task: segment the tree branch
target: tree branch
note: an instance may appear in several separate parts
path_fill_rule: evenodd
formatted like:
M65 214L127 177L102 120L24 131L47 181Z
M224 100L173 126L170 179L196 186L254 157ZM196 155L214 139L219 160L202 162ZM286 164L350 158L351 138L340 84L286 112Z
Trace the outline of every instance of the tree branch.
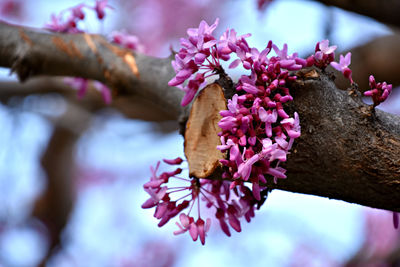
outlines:
M61 248L61 233L67 223L75 201L73 186L74 174L74 155L75 145L80 136L87 128L91 119L91 115L80 108L72 105L69 105L64 115L56 121L53 133L41 160L41 164L47 175L47 187L45 191L37 201L32 214L39 219L48 227L49 233L49 248L45 256L39 266L44 266L48 259Z
M331 80L325 75L321 75L317 80L307 79L298 82L293 86L294 98L292 109L298 112L301 120L302 134L293 149L293 153L289 157L286 166L288 170L288 179L279 181L277 185L270 183L268 187L338 199L377 208L400 211L400 117L378 110L372 111L370 107L362 102L356 90L341 91L337 89Z
M338 90L328 76L315 70L299 73L299 79L291 88L295 100L290 108L300 114L302 135L296 143L286 165L288 177L286 180L279 180L278 184L267 184L272 189L280 189L338 199L378 208L400 211L400 117L376 110L376 114L368 105L363 104L356 90ZM94 53L90 48L94 46L85 39L85 35L66 35L42 33L7 25L0 25L0 65L14 68L22 78L41 74L54 75L71 75L100 80L115 87L121 93L134 94L149 100L153 100L157 105L167 108L176 120L183 109L179 106L182 94L178 89L167 86L167 82L174 75L168 59L158 59L136 54L135 57L140 76L135 73L124 59L130 52L109 44L100 36L90 36L99 54ZM69 47L75 47L83 57L69 56L54 42L54 38L58 38ZM26 41L25 34L31 41Z
M23 83L5 81L7 82L0 82L0 102L5 103L5 104L13 97L25 97L31 95L43 95L51 93L56 93L63 96L68 101L80 106L90 112L93 112L105 108L112 108L117 110L127 117L133 119L138 119L157 122L164 121L170 121L176 119L176 118L167 113L165 113L163 108L151 101L136 95L122 95L114 98L110 105L105 104L100 92L90 86L84 98L78 99L76 91L65 83L64 83L62 78L54 77L36 77L30 79Z
M0 23L0 66L10 68L17 73L22 81L34 76L42 75L61 76L76 76L100 81L108 85L120 94L136 95L150 101L154 102L173 118L177 118L183 110L179 103L184 93L176 88L168 87L168 81L175 75L169 58L161 59L133 53L129 50L121 48L108 42L104 37L98 35L80 34L63 34L49 33L11 25L4 23Z
M361 0L315 0L326 5L334 6L353 12L370 17L379 21L383 23L390 24L394 26L400 27L400 18L398 15L400 11L400 2L396 0L387 0L383 1L379 0L367 0L369 1Z

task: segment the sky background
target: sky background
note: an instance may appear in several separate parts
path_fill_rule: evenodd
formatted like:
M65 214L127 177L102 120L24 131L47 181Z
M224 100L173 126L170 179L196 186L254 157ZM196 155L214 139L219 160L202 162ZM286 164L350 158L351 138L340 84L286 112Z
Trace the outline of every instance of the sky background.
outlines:
M265 204L249 224L242 222L242 233L234 232L230 238L226 237L215 223L211 228L204 247L198 242L192 242L188 234L175 237L172 233L177 228L173 221L159 229L152 210L144 210L139 207L148 197L141 187L150 175L149 167L161 159L183 156L183 139L176 131L165 135L155 131L151 123L129 120L112 110L105 110L93 120L90 127L78 142L76 157L82 184L77 192L77 201L69 224L63 233L65 248L62 253L53 259L49 266L147 266L156 256L158 265L173 254L176 258L176 266L254 266L262 262L262 266L290 266L299 251L313 259L309 266L326 266L344 262L356 252L363 240L366 208L341 201L275 190L269 196ZM63 100L55 96L51 101L35 97L15 102L13 107L0 106L0 222L6 221L0 240L0 266L34 266L44 252L45 242L41 236L26 224L33 201L45 187L45 180L38 162L53 128L42 115L49 112L49 102L56 103L50 110L56 115L62 113L64 106ZM228 27L236 29L239 34L252 33L249 44L262 49L270 39L279 46L288 43L289 51L305 55L313 51L316 43L324 38L324 29L327 23L332 23L331 43L339 46L338 50L345 50L376 37L390 33L388 28L367 18L311 2L275 0L262 14L256 10L255 1L231 1L221 12L221 20L217 35ZM50 14L80 3L81 1L36 1L26 1L26 14L22 24L41 28L50 19ZM86 26L89 31L109 34L118 23L118 3L109 2L115 9L106 13L110 22L100 26L93 17ZM170 37L158 51L157 56L166 56L170 43L177 51L179 39ZM400 101L398 96L383 107L389 111L399 111ZM16 79L8 74L8 70L0 69L1 79ZM382 216L386 216L390 227L390 213L382 211ZM202 1L204 6L211 5L213 1ZM182 38L187 27L182 26ZM199 21L189 26L197 27Z

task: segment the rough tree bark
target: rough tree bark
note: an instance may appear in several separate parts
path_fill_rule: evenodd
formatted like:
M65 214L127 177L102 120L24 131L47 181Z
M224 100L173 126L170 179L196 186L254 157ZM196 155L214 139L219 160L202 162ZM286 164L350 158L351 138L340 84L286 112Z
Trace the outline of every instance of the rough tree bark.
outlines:
M291 86L295 99L291 108L299 113L301 119L302 135L296 143L286 165L288 178L275 184L267 184L270 188L317 195L400 212L400 117L379 111L374 112L366 105L361 102L359 93L352 89L345 91L337 89L328 75L314 70L309 70L300 74L299 80ZM11 68L24 80L39 75L68 75L94 79L104 82L116 90L121 95L136 95L148 100L163 108L171 117L177 120L187 111L179 105L183 93L177 88L168 87L167 83L174 75L169 59L159 59L137 54L110 44L100 36L84 34L67 35L46 33L24 28L0 24L0 66Z

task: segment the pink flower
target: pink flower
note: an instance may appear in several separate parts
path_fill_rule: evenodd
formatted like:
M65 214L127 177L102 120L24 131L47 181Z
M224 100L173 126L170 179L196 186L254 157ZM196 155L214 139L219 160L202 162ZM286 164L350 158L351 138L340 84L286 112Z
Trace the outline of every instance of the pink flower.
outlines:
M219 22L219 18L217 18L214 23L215 24L209 25L203 19L200 23L198 28L190 28L187 30L187 34L192 37L207 36L213 35L212 34L212 33L216 28L217 27Z
M197 231L201 242L203 246L205 244L205 240L206 234L209 230L211 225L211 219L209 218L208 217L205 224L203 219L199 218L196 223L197 227Z
M351 52L348 52L344 58L343 55L340 55L340 61L339 63L335 62L334 61L330 63L332 67L333 67L337 70L342 72L345 77L350 80L351 83L353 83L352 76L352 71L347 67L350 65L351 61Z
M229 130L236 126L237 126L237 120L236 118L232 116L227 116L229 117L223 117L219 123L218 124L219 127L223 130Z
M293 54L289 56L287 53L288 49L288 47L286 43L285 42L281 51L275 44L271 45L277 55L280 59L279 62L282 68L284 68L288 70L298 70L300 69L306 65L306 61L304 59L298 58L298 54L296 53Z
M272 124L276 122L277 120L277 113L275 109L266 111L262 106L258 111L259 112L259 116L261 121L265 122L265 131L267 136L270 137L272 136Z
M164 187L160 188L155 188L157 189L151 188L144 188L145 191L151 196L146 202L142 204L142 208L147 209L147 208L151 208L157 205L162 199L165 195L167 190L167 187Z
M105 16L105 9L108 8L112 8L112 7L108 5L108 0L96 0L94 9L96 12L98 19L102 20Z
M326 55L328 55L332 53L336 50L337 46L336 45L330 46L329 45L329 40L324 40L320 42L319 43L319 48L322 53Z
M373 75L370 75L369 80L369 85L371 89L365 92L364 93L365 96L369 96L372 97L374 107L378 105L382 102L386 100L392 90L392 85L385 82L381 83L376 83L375 79Z
M249 179L251 172L253 164L257 162L260 158L260 154L256 154L243 163L238 166L238 172L242 178L242 179L246 181Z
M173 232L174 235L178 235L183 233L189 230L189 227L192 222L193 224L193 218L186 215L187 214L182 213L179 215L180 225L177 221L176 224L179 228L179 230Z
M290 138L298 138L301 134L301 130L299 121L299 117L297 112L295 112L294 115L295 119L291 118L283 119L281 122L281 124L286 131Z
M322 69L325 69L329 64L331 62L334 60L334 51L336 50L337 46L329 46L329 40L324 40L322 41L317 43L315 50L315 54L307 59L307 66L311 66L313 64Z
M80 4L72 8L71 9L73 17L74 17L80 20L84 20L85 16L85 15L82 9L84 9L82 8L86 6L84 4Z
M247 51L249 50L248 45L245 39L251 36L251 34L247 34L243 35L237 37L237 32L233 29L227 29L224 33L220 38L220 40L218 44L219 50L220 51L224 54L228 54L232 52L237 52L238 47L239 48L243 51Z

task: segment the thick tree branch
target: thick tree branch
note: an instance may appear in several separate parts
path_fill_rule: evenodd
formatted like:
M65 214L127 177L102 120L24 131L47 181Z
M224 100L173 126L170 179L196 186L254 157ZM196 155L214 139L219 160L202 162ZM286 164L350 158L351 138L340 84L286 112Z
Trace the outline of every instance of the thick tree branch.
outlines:
M278 184L269 184L270 187L296 192L323 196L355 203L377 208L400 211L400 117L378 110L373 112L368 105L364 104L356 90L341 91L337 89L331 80L325 75L321 75L318 79L307 79L298 82L293 86L294 98L293 110L297 111L300 116L302 131L302 135L295 145L286 165L288 172L288 180L279 180Z
M395 26L400 27L400 18L398 15L400 11L400 1L396 0L384 0L386 1L378 0L318 0L317 1L327 5L335 6L346 10L370 17L379 21L383 23L390 24Z
M368 105L363 104L355 91L346 91L338 90L329 77L314 70L299 76L299 80L292 87L295 100L291 108L300 114L302 135L296 143L286 165L288 178L275 184L268 184L273 188L334 198L378 208L400 211L400 118L377 110L375 114ZM40 74L55 75L71 75L100 80L114 86L122 93L136 94L170 110L176 120L182 110L179 105L182 95L178 89L168 87L167 82L174 75L168 59L157 59L135 54L140 76L139 78L124 59L130 52L111 45L99 36L90 36L97 50L102 52L97 54L89 48L94 46L82 35L53 35L6 25L1 25L0 30L0 65L14 68L22 78ZM82 60L79 56L69 56L54 43L54 37L58 38L69 47L75 47L83 56ZM100 54L102 59L100 65L99 60ZM30 41L25 41L27 35Z
M69 35L65 34L54 34L0 23L0 66L10 68L17 73L22 81L33 76L41 75L62 76L77 76L97 80L105 83L122 94L137 95L156 104L172 117L176 118L183 112L179 102L183 94L180 90L169 87L167 83L175 75L168 58L162 59L149 57L141 54L135 54L130 51L111 44L103 37L98 35L80 34Z

